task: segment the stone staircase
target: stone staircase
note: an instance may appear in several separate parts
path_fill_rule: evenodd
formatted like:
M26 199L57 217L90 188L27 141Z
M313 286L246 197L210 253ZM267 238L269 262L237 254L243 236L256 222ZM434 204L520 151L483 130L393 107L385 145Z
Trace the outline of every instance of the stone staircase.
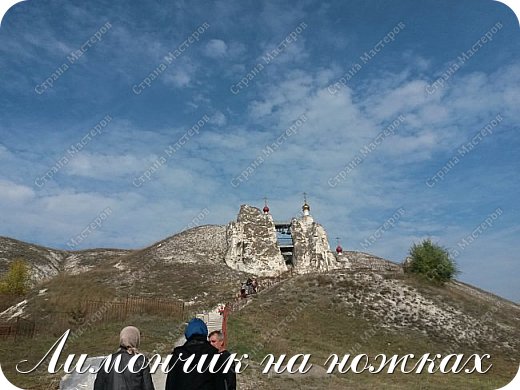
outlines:
M222 330L223 320L223 316L218 312L218 308L216 308L208 312L205 312L201 314L197 314L196 317L202 319L206 324L208 328L208 333L211 333L213 331L218 330Z
M74 373L65 375L60 385L60 390L85 389L92 389L95 378L95 375L86 373L82 375ZM195 317L200 318L207 324L208 332L216 330L221 330L223 326L223 315L219 314L218 307L213 308L213 309L196 314ZM287 275L284 277L265 279L260 283L257 295L261 295L288 279ZM166 376L160 369L152 375L152 379L157 390L165 388ZM251 303L256 298L247 298L231 304L232 313L238 311ZM96 357L87 359L87 364L98 367L103 357ZM184 334L175 341L174 347L182 345L186 342Z

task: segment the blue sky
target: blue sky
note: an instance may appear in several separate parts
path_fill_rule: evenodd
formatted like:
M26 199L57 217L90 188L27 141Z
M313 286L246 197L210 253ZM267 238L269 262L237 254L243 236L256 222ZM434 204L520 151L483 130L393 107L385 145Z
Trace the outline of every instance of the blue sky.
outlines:
M344 248L369 252L402 262L411 244L428 237L451 249L461 270L460 279L518 302L520 296L518 181L520 135L520 28L514 13L502 3L490 1L302 1L298 2L212 1L145 1L141 2L31 0L15 5L2 20L0 32L0 235L67 250L67 244L94 220L102 221L88 231L75 248L104 247L136 248L146 246L197 222L223 224L235 218L242 202L262 207L266 195L275 219L286 219L299 214L303 192L307 192L312 214L327 229L332 246L338 235ZM459 149L470 142L471 150L464 152ZM79 143L74 153L66 152Z

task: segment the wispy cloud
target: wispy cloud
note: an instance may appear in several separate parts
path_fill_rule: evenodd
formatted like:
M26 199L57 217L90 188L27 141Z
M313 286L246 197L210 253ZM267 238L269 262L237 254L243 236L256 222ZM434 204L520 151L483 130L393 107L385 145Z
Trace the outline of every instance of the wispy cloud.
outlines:
M86 152L81 154L69 164L65 172L66 174L108 180L114 179L119 176L126 176L137 172L144 166L154 160L152 155L147 158L141 158L131 155L114 155L94 154Z
M208 57L216 58L223 57L227 54L227 49L228 49L227 45L223 40L217 39L212 39L206 44L204 52Z
M256 2L228 1L197 5L181 3L135 5L91 3L87 5L29 2L9 13L0 30L0 66L4 80L0 85L0 165L0 194L1 234L63 248L71 235L109 207L111 217L77 246L139 247L160 239L188 225L201 210L210 210L203 223L225 223L235 217L240 203L262 204L262 197L268 196L273 214L284 219L299 213L302 192L308 192L314 217L327 228L330 237L340 236L345 249L364 249L358 245L399 208L406 210L396 225L370 246L371 253L401 261L412 242L429 236L449 247L470 231L489 211L501 206L505 213L499 223L459 257L463 278L518 300L518 292L507 284L519 269L511 254L518 250L514 235L518 212L515 207L520 189L516 181L520 95L520 50L517 25L509 26L503 9L489 2L461 13L456 6L451 14L411 14L409 2L378 7L335 1L325 4ZM479 129L498 114L504 118L498 127L431 189L425 184ZM41 188L34 185L35 178L53 168L70 145L79 141L107 113L113 118L104 132L83 148ZM504 26L434 94L426 91L458 56L500 20ZM203 129L150 175L146 184L136 188L132 180L148 171L169 145L174 144L205 114L208 119ZM108 21L113 26L41 95L33 91ZM261 153L303 114L307 120L271 154ZM260 156L265 158L249 180L234 188L230 181ZM400 116L405 120L359 161L359 153ZM182 44L204 23L208 28L186 47ZM333 187L327 181L348 167L348 174ZM387 37L400 23L404 26L393 41ZM359 56L372 49L376 54L364 63ZM500 263L501 270L490 271L490 259ZM165 70L159 67L176 50ZM489 282L480 270L493 275ZM142 83L138 94L132 88Z

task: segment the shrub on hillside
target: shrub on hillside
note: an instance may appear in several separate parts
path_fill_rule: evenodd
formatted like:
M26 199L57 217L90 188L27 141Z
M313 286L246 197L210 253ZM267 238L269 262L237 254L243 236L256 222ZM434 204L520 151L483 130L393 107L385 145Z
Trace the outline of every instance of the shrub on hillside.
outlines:
M405 272L415 273L424 276L435 283L442 284L453 279L458 272L455 262L451 257L448 251L440 245L433 243L429 238L418 244L413 244L409 252L409 257L404 266Z
M30 280L29 270L28 266L24 260L20 259L16 259L9 265L9 269L7 273L0 280L0 294L14 295L18 296L23 295L28 292L29 286L29 278Z

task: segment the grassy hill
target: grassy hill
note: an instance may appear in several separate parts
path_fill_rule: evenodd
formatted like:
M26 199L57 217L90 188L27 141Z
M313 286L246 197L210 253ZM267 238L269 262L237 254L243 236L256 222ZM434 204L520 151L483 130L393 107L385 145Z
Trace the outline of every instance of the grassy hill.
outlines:
M104 299L134 295L151 296L178 299L196 304L203 300L204 304L216 303L236 290L245 274L228 268L223 262L225 251L225 226L206 225L187 230L140 250L96 249L77 251L55 250L7 238L0 238L0 272L6 272L9 262L17 258L23 258L29 265L35 286L29 297L27 308L31 314L31 307L58 306L62 312L73 309L86 297L93 299ZM38 290L46 290L44 294L38 294Z
M400 267L383 259L363 253L346 252L358 267L326 273L294 276L257 295L241 310L231 314L229 322L229 350L240 353L249 353L252 366L239 376L240 389L299 389L445 388L449 389L470 388L495 389L509 382L518 370L520 345L520 306L460 282L452 282L443 287L427 284L419 279L394 271ZM143 334L142 353L168 355L174 342L183 332L184 319L157 314L130 314L123 320L92 321L90 316L81 324L68 325L84 307L86 300L108 301L133 296L180 300L186 303L186 316L232 299L240 284L247 276L226 266L223 261L226 246L224 226L201 226L178 234L140 250L127 251L100 249L70 252L56 251L9 239L0 239L0 256L4 261L23 256L34 268L55 270L37 282L22 304L23 316L37 322L36 338L0 339L0 361L3 371L14 384L26 389L57 389L61 375L49 375L44 366L29 375L16 374L14 365L25 359L33 363L39 360L67 327L72 327L74 338L68 343L65 353L86 353L92 356L107 354L116 349L120 327L130 324L138 326ZM448 375L438 374L325 374L324 362L332 353L377 355L440 353L490 354L493 367L488 373ZM258 364L267 353L293 355L299 353L311 353L314 368L308 375L263 375Z
M0 237L0 273L7 271L9 263L13 260L18 258L23 259L27 262L31 269L31 278L34 284L54 277L63 272L70 274L77 274L93 268L97 266L102 262L126 255L133 252L129 250L113 249L105 249L105 248L76 251L57 250L4 237Z
M97 249L80 251L61 251L5 238L0 241L0 256L4 264L3 271L7 270L8 262L20 257L27 261L32 271L38 274L34 286L27 296L17 299L27 301L20 307L22 316L36 322L36 337L32 339L0 339L0 362L5 373L16 384L24 388L56 388L60 375L50 375L42 368L29 375L20 375L15 372L15 364L22 360L38 361L48 349L67 328L78 328L73 320L84 311L87 301L112 301L118 299L124 301L126 297L158 298L185 302L185 317L232 298L242 282L247 276L226 266L223 261L225 250L225 228L221 226L201 226L180 233L140 250ZM170 352L175 339L182 335L184 319L155 315L130 315L125 320L89 321L88 314L83 326L79 326L81 333L70 346L67 353L105 354L117 347L119 329L129 322L138 325L146 336L142 351L151 352L155 350L164 355ZM5 313L0 320L8 320L13 312Z
M362 271L357 273L341 272L326 274L298 276L260 295L249 305L230 317L230 350L252 355L252 368L245 370L241 377L243 389L267 388L272 389L378 389L382 388L401 389L496 389L510 382L516 373L520 362L519 348L520 332L520 306L459 283L450 283L444 288L424 284L414 277L376 274ZM493 366L487 374L428 374L425 369L423 374L380 373L376 374L365 373L326 374L325 360L334 353L340 356L366 354L372 357L382 353L389 357L395 354L401 356L411 353L417 356L427 353L446 355L451 353L478 354L490 353ZM311 361L316 367L307 375L261 374L260 362L268 353L294 355L300 353L312 353Z

